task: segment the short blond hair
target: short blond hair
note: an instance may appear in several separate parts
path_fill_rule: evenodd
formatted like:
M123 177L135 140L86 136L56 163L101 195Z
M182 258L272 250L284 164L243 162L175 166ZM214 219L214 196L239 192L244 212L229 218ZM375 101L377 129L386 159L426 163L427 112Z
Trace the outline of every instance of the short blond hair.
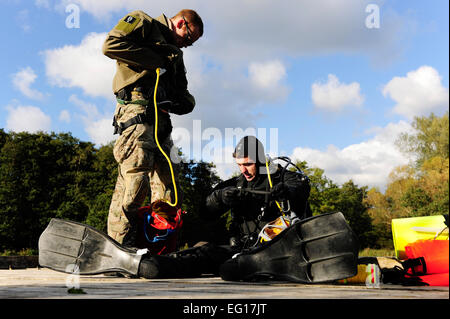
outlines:
M199 36L200 38L203 34L203 28L204 30L203 22L201 18L196 11L189 9L184 9L180 11L172 18L183 17L185 17L189 23L191 23L197 27L199 31Z

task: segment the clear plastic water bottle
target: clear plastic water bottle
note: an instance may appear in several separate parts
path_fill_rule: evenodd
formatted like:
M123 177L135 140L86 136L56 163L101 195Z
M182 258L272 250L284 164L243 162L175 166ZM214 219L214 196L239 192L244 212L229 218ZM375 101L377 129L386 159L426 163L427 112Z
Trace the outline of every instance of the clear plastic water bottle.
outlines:
M379 288L380 286L381 272L379 266L376 264L368 264L366 268L366 271L367 275L365 283L366 283L366 287L371 288Z

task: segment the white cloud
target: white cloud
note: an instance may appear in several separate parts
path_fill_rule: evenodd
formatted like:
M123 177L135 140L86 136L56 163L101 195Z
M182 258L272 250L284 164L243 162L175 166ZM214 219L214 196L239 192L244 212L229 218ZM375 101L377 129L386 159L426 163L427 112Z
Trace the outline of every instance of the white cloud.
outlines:
M70 123L71 119L71 116L69 111L67 110L63 110L60 112L59 119L59 120L63 122Z
M340 111L347 107L358 107L363 104L364 98L360 92L360 85L356 81L349 84L341 83L335 74L328 74L328 82L324 83L317 82L313 83L311 88L312 94L312 99L314 104L317 108L335 112Z
M286 77L287 73L284 64L279 60L274 60L263 63L251 62L248 68L250 84L256 91L254 96L263 96L265 100L270 101L283 100L287 97L289 90L282 82Z
M385 85L382 92L385 97L389 97L397 103L394 108L393 112L404 116L409 119L413 119L416 116L426 116L433 112L439 112L448 109L449 105L449 92L448 88L443 87L441 83L441 77L437 70L429 66L422 66L416 70L408 72L405 77L395 77Z
M89 136L90 140L94 143L98 145L104 145L110 142L115 139L113 132L112 121L113 111L104 113L99 112L96 105L82 100L75 95L71 95L68 101L75 105L80 111L76 116L80 116L84 124L85 131Z
M278 104L283 102L287 97L290 89L284 82L287 73L284 65L277 60L262 62L251 62L247 64L245 72L233 66L227 65L222 68L215 68L208 65L209 59L205 59L202 53L197 51L187 49L184 54L190 91L196 99L196 107L192 113L187 116L173 116L174 126L180 126L191 130L193 120L201 120L203 128L213 127L221 129L232 127L246 128L255 126L255 121L260 114L254 114L258 106Z
M85 94L95 97L101 96L110 99L113 97L112 88L112 81L115 71L115 62L102 54L102 45L106 37L106 33L88 33L79 45L68 45L54 49L44 51L47 78L48 77L51 84L61 87L77 87L82 89Z
M103 117L97 120L86 119L85 123L86 123L85 129L91 139L95 144L100 145L105 145L114 140L115 138L113 135L112 124L111 126L112 121L110 117Z
M291 158L298 160L305 160L310 167L317 167L323 169L326 176L336 183L341 184L346 182L351 179L360 186L377 187L384 192L389 174L396 166L408 164L408 159L397 148L394 143L401 132L412 132L412 127L404 121L396 123L391 123L382 128L378 127L367 132L375 133L375 136L364 142L357 144L350 145L342 149L336 147L331 145L324 151L308 148L297 147L293 151Z
M33 106L7 106L6 108L8 112L6 123L6 129L16 132L21 132L25 131L27 132L34 133L38 131L49 131L51 126L51 120L50 116L46 115L40 108Z
M13 74L13 78L12 80L14 87L18 89L22 94L31 99L41 100L44 98L44 94L30 87L35 81L37 77L34 71L31 67L27 67L19 70L17 73Z
M277 86L280 81L286 76L286 70L282 62L277 60L264 63L258 63L254 62L250 63L249 67L249 71L250 79L255 86L264 89L269 89L272 87Z

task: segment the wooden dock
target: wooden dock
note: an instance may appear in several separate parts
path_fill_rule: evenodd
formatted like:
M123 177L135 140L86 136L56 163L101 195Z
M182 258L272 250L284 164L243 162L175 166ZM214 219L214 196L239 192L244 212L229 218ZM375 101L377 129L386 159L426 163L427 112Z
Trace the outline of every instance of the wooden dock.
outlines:
M316 284L310 285L304 284L277 282L251 283L227 282L218 277L207 277L183 279L133 279L101 275L85 276L74 276L44 268L29 268L25 269L0 270L0 299L139 299L178 299L182 300L205 299L365 299L449 299L449 287L408 287L396 285L383 284L378 288L369 288L363 285ZM85 294L75 294L67 292L70 287L79 287Z

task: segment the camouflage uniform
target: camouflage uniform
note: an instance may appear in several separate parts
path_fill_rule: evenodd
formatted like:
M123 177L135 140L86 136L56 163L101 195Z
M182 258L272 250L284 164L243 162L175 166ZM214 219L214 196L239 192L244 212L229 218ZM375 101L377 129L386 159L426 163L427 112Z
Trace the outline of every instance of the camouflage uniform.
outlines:
M108 216L108 235L120 243L133 245L136 227L136 213L150 191L152 203L159 198L174 201L172 180L168 163L157 147L154 135L154 117L153 90L155 86L156 68L162 68L167 71L159 79L157 101L169 100L173 103L170 109L158 109L158 139L161 146L169 157L174 143L170 136L172 127L169 113L184 114L191 112L195 105L195 100L187 89L186 73L181 50L175 46L171 36L170 24L164 14L154 20L142 11L134 11L125 16L109 33L103 47L103 54L117 61L117 69L113 84L113 90L120 102L116 107L114 118L116 123L123 123L147 111L147 122L131 125L122 131L115 144L113 152L119 167L118 177ZM173 164L175 178L179 169ZM181 196L179 193L179 205ZM148 106L144 101L148 101Z

